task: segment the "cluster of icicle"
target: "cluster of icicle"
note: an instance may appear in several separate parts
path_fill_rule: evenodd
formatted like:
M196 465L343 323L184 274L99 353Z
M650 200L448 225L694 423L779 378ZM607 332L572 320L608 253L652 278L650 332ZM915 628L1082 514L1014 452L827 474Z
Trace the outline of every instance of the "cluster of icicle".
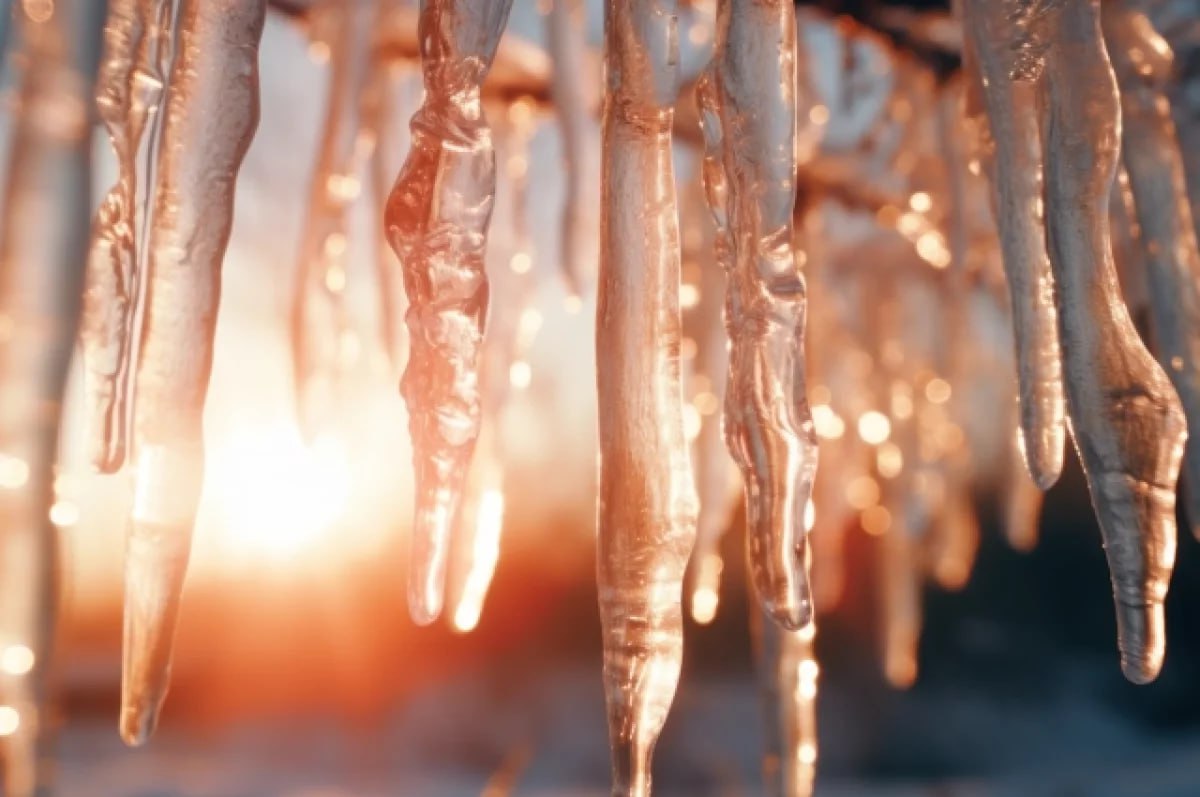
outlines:
M720 541L731 511L731 463L740 470L769 742L765 772L772 795L811 794L815 773L816 619L847 590L841 550L848 527L876 537L884 674L900 687L916 679L922 580L961 589L970 575L980 532L971 492L989 479L1003 482L1006 532L1016 548L1034 545L1041 495L1060 475L1069 431L1087 475L1112 571L1122 668L1133 682L1153 680L1163 663L1163 603L1175 552L1175 480L1185 460L1191 523L1200 528L1200 444L1185 448L1186 418L1200 425L1200 266L1194 209L1200 200L1196 100L1172 65L1172 46L1196 48L1187 1L962 0L962 71L938 72L856 25L778 0L717 0L711 62L690 84L680 79L679 10L673 0L606 0L596 330L600 463L597 567L615 795L649 796L652 752L675 694L682 661L685 576L694 620L708 623L719 607ZM17 3L13 16L21 59L0 237L0 503L5 599L0 605L0 696L19 722L3 739L8 793L26 796L42 786L44 681L55 596L53 489L58 412L78 318L84 359L90 460L106 474L130 467L135 482L128 536L121 736L136 745L150 736L168 685L171 646L203 473L202 419L237 173L257 125L257 59L267 0L112 0L100 2ZM417 622L432 623L449 599L457 628L474 627L496 563L503 512L503 466L495 421L511 390L529 381L522 355L540 318L530 305L532 252L523 226L529 142L539 99L487 89L511 3L497 0L316 0L305 15L330 79L292 308L293 363L300 422L310 436L335 431L341 379L358 350L343 302L348 278L348 215L366 179L382 223L377 255L382 345L408 407L416 487L408 602ZM574 301L587 291L593 115L581 4L556 0L545 9L552 70L547 79L568 161L559 261ZM102 200L86 245L88 86L96 82L96 109L116 152L119 178ZM394 164L397 74L419 67L424 93L410 121L406 160ZM488 250L501 163L514 243L504 258ZM677 203L674 145L692 145L700 172ZM998 402L1014 433L993 440L984 397L1015 393L1020 402ZM988 337L1011 317L1015 359ZM1157 362L1132 321L1149 319ZM1016 386L993 375L1015 364Z

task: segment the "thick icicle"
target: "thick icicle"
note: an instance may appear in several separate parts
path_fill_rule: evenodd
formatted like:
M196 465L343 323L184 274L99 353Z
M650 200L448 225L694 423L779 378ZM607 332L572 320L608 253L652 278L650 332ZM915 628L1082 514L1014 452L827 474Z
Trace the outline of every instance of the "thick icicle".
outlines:
M481 86L493 59L511 6L511 0L422 0L419 28L426 99L411 121L412 147L389 197L384 221L388 239L400 260L410 306L406 318L410 336L410 357L400 386L409 410L415 470L415 516L410 557L409 608L416 623L429 624L439 615L443 604L449 542L480 424L479 361L488 297L484 258L495 189L495 161L491 135L482 111Z
M86 253L89 205L90 95L98 53L104 5L90 0L62 0L52 5L18 4L13 21L23 67L17 75L0 226L0 372L5 398L0 404L0 703L4 704L6 734L0 741L6 796L31 797L48 793L51 777L53 722L47 702L58 594L57 532L50 517L61 407L76 330Z
M134 431L135 482L133 511L126 549L125 640L120 731L127 744L140 745L151 736L168 686L171 649L201 484L203 465L202 418L210 371L221 280L221 268L231 229L236 176L258 123L258 47L264 23L265 0L183 0L179 14L179 48L172 70L157 170L148 258L146 305L135 384Z
M330 61L324 125L310 188L308 214L300 247L300 259L292 306L293 375L301 427L311 437L327 430L338 410L339 375L346 367L343 343L350 331L343 300L347 282L348 214L360 191L364 149L368 150L375 143L360 138L360 106L366 77L373 8L363 0L327 0L314 11L319 35L328 38Z
M701 420L700 430L694 442L695 468L699 501L696 544L689 567L689 595L692 620L700 624L711 623L720 604L721 575L724 568L720 542L730 524L732 511L739 498L740 480L723 439L719 407L725 391L728 362L727 341L723 320L724 274L714 261L716 240L700 182L695 181L684 196L682 217L687 221L683 237L683 258L685 270L692 263L699 274L699 303L685 317L685 330L696 342L696 356L689 379L692 405Z
M813 795L818 747L816 708L818 665L814 655L813 645L816 628L812 622L796 631L787 631L764 619L758 606L751 604L751 621L755 644L761 704L765 722L765 746L763 762L763 777L768 797L809 797Z
M680 260L671 141L674 104L678 90L678 44L675 0L606 0L605 47L607 84L603 120L600 264L596 334L600 464L598 523L598 582L604 650L604 675L613 766L613 797L649 797L652 753L674 695L682 660L682 577L694 543L697 503L682 418L682 392L679 367L680 327L679 302Z
M1184 168L1166 92L1172 69L1172 51L1133 0L1109 0L1101 5L1103 29L1120 90L1122 114L1122 155L1134 199L1151 305L1151 317L1158 359L1178 391L1191 428L1200 430L1200 256L1188 197ZM1185 447L1187 515L1194 534L1200 535L1200 437L1193 437Z
M1048 490L1062 471L1065 437L1061 359L1056 331L1053 281L1045 247L1041 189L1041 164L1043 158L1033 106L1035 92L1024 62L1025 51L1013 43L1018 33L1014 16L1019 8L1036 5L1035 0L964 0L966 41L980 74L971 78L982 81L988 123L979 131L988 137L988 169L994 189L993 200L1012 306L1020 395L1021 427L1026 439L1026 462L1037 485Z
M173 2L169 0L111 0L105 32L105 44L97 84L97 107L117 156L118 179L101 202L93 224L81 325L90 460L100 472L115 472L123 465L126 453L131 361L133 356L134 322L139 292L138 158L147 125L158 111L164 91L165 71L169 58Z
M1120 295L1112 259L1107 210L1120 146L1120 114L1116 84L1101 36L1098 4L1086 0L1064 0L1044 8L1029 24L1031 35L1026 48L1033 68L1042 68L1037 107L1046 159L1045 188L1047 239L1057 292L1061 346L1065 361L1066 391L1072 429L1100 523L1113 582L1122 668L1129 679L1140 684L1156 678L1165 649L1163 604L1175 553L1175 488L1186 432L1182 410L1168 379L1141 342Z
M705 140L705 181L724 250L719 259L727 267L726 321L731 341L729 374L725 399L725 435L745 480L750 564L758 598L765 611L784 627L795 630L811 621L812 610L803 515L811 494L817 459L817 445L804 385L804 334L806 288L792 251L796 163L796 31L793 5L783 1L722 0L718 6L714 60L696 88Z
M594 277L592 224L590 171L596 158L592 112L594 101L590 89L585 9L582 0L551 0L547 23L547 47L553 63L551 93L558 119L566 165L565 203L563 208L559 256L569 296L581 297Z

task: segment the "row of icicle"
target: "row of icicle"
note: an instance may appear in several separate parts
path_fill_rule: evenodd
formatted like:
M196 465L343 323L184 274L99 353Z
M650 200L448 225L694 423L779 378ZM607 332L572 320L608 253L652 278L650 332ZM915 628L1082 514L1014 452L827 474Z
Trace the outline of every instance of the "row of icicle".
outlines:
M1186 418L1200 424L1200 266L1193 213L1200 171L1180 144L1200 126L1173 73L1170 35L1187 31L1191 0L962 0L963 71L939 76L865 31L782 1L717 0L712 61L681 101L677 7L672 0L607 0L596 331L600 450L598 576L615 795L649 795L652 751L674 696L683 652L683 584L690 559L690 613L704 623L716 613L731 482L722 434L745 488L749 564L769 722L768 781L773 795L810 794L816 758L814 615L835 605L845 587L839 547L847 525L877 535L885 673L898 686L915 679L922 577L956 589L968 579L980 532L971 497L983 441L972 436L972 387L983 382L981 317L1013 317L1019 402L1003 459L1029 466L1007 469L1007 529L1014 546L1031 547L1041 495L1059 477L1070 430L1090 485L1112 571L1122 668L1133 682L1153 680L1164 659L1163 602L1174 557L1174 483L1184 459L1193 525L1200 528L1200 445L1185 448ZM51 515L58 416L77 320L81 319L91 462L102 472L133 471L134 495L128 534L121 736L134 745L150 737L169 681L170 651L203 473L202 417L237 173L258 122L257 63L267 0L109 0L101 42L100 2L15 3L19 76L0 240L0 370L7 384L0 410L0 496L6 599L0 607L0 696L17 721L3 738L9 794L30 794L46 780L44 695L56 589ZM415 620L432 623L450 595L454 624L473 628L497 559L504 473L493 429L536 324L527 279L503 279L490 303L485 260L498 171L486 104L512 152L503 169L520 225L534 98L489 98L485 84L509 14L510 0L425 0L415 41L425 88L398 178L387 160L395 87L393 64L372 58L371 36L411 10L398 0L318 1L307 19L330 69L327 108L312 184L291 321L299 421L312 437L336 427L341 371L356 350L346 311L348 213L367 179L398 261L380 252L381 341L393 364L403 364L416 487L408 601ZM551 85L568 163L560 259L572 297L588 292L593 112L581 5L558 0L547 9ZM87 247L89 84L96 80L96 108L118 157L118 181L101 200ZM677 208L673 139L698 145L700 179ZM510 268L518 277L530 271L527 235L519 230ZM1158 362L1140 340L1130 313L1149 318ZM694 258L701 270L685 302L680 277ZM862 261L886 251L889 268Z

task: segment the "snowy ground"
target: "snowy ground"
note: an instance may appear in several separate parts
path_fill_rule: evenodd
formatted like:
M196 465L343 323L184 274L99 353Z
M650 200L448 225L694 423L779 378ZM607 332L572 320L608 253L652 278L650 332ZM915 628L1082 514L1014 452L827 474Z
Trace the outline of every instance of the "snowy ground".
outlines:
M319 721L238 729L200 738L169 730L144 751L124 751L112 727L77 723L67 731L63 745L62 794L114 797L446 797L605 797L606 745L596 674L580 670L540 683L515 684L509 695L499 697L485 675L426 694L398 710L380 735L363 739ZM844 693L834 684L825 692L822 710L825 767L818 792L827 797L993 797L1194 797L1200 793L1200 733L1151 735L1120 713L1079 699L1108 678L1099 668L1075 672L1072 686L1050 702L919 689L910 695L886 695L877 703L876 726L866 729L845 719L861 715L864 696ZM762 793L756 778L758 731L757 700L748 682L706 682L681 697L656 757L659 797L752 797ZM902 774L899 768L960 771L959 775ZM876 774L847 772L864 761ZM515 774L512 791L502 787L506 772Z

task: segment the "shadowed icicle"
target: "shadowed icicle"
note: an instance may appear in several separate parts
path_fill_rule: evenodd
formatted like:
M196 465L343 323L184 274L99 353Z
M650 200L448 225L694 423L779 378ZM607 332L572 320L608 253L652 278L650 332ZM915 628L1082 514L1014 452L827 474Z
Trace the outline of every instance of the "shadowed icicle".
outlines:
M1156 678L1164 654L1163 604L1175 553L1175 485L1187 431L1178 399L1165 375L1142 344L1121 298L1112 259L1107 212L1120 143L1120 116L1116 84L1101 37L1098 6L1088 0L1062 0L1034 22L1036 47L1045 57L1037 108L1046 156L1045 191L1048 245L1057 289L1060 336L1072 428L1103 534L1114 590L1122 668L1129 679L1140 684Z
M1200 430L1200 256L1189 202L1183 164L1166 93L1172 70L1172 51L1133 0L1107 0L1102 5L1103 29L1120 90L1122 114L1122 155L1134 199L1149 293L1152 325L1158 359L1177 389L1191 428ZM1193 437L1185 446L1187 514L1194 534L1200 535L1200 439Z
M968 71L979 70L968 78L968 113L982 113L977 92L982 88L982 104L986 107L987 123L978 125L980 134L986 136L985 165L993 186L993 203L1012 305L1020 397L1021 427L1025 436L1026 461L1035 482L1044 490L1055 484L1062 470L1065 438L1061 360L1055 320L1054 290L1045 244L1042 204L1041 167L1043 158L1034 108L1034 87L1020 65L1023 51L1014 44L1016 8L1033 5L1035 0L965 0L963 9Z

